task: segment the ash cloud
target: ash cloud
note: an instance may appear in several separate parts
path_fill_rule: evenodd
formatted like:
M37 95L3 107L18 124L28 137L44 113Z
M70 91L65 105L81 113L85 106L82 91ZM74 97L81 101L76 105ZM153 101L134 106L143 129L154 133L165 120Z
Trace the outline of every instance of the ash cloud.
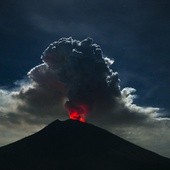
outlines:
M103 56L100 46L96 44L93 44L93 41L90 37L82 41L73 40L72 38L63 38L56 42L55 42L48 47L43 53L42 58L46 65L47 64L48 68L54 71L59 81L63 83L64 86L67 90L67 96L69 100L74 101L78 101L92 105L96 102L104 103L108 103L113 97L120 96L120 92L118 82L119 82L117 74L112 71L110 67L111 60ZM30 73L30 78L32 75L32 70Z
M87 119L90 122L98 122L101 124L109 124L113 126L118 124L127 125L133 124L136 125L147 123L161 116L159 108L147 107L141 107L134 104L133 102L136 96L135 94L135 89L128 87L120 90L118 73L112 70L114 61L104 55L99 45L95 44L91 38L87 38L81 41L75 40L71 38L62 38L48 46L42 54L41 58L43 63L31 69L28 73L28 80L26 81L20 82L20 86L18 89L9 91L1 90L1 100L3 100L4 104L1 108L1 112L6 113L6 117L10 120L14 122L14 117L30 123L45 123L48 118L49 121L58 118L63 119L68 118L65 108L64 110L64 104L67 100L75 102L81 102L89 105L90 109ZM13 106L8 108L8 105Z
M0 127L0 131L4 132L4 129L9 129L12 127L17 127L16 129L22 129L26 126L33 130L37 126L41 127L57 118L62 119L69 118L64 107L64 103L69 100L70 101L84 103L88 105L90 110L86 120L89 122L105 128L125 138L128 138L143 146L140 141L147 141L147 136L150 135L150 142L151 147L156 134L151 135L148 132L152 129L157 134L162 134L170 140L169 134L170 124L169 126L170 118L162 118L162 110L159 108L137 106L134 102L136 89L128 87L121 89L119 85L119 78L118 73L112 70L114 61L104 55L99 45L95 44L91 38L87 38L81 41L75 40L71 38L62 38L57 41L50 44L42 54L41 58L43 63L31 69L28 73L28 79L21 82L18 88L9 90L1 89L0 94L0 119L1 123ZM161 139L161 135L156 135L157 137ZM136 136L140 137L136 140L135 135ZM139 141L141 138L144 139Z

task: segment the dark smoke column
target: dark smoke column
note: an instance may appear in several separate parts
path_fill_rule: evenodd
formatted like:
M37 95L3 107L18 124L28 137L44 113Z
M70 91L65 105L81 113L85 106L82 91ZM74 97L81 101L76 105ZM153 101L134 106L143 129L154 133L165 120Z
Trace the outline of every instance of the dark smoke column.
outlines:
M42 59L44 63L49 70L54 73L56 77L59 82L64 85L65 94L68 99L65 105L69 113L71 119L76 119L81 121L85 121L86 114L95 106L99 107L107 107L113 102L113 98L120 96L118 73L114 73L110 67L114 61L104 56L101 49L99 45L93 43L93 40L90 38L85 39L82 41L74 40L70 37L71 38L62 38L55 42L49 45L49 47L44 51L42 55Z

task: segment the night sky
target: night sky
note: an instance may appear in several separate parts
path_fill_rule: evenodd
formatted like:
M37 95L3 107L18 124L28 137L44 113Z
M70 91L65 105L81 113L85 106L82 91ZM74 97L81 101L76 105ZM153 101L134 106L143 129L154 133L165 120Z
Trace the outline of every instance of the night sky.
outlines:
M137 98L135 100L135 104L145 107L153 107L160 108L162 114L166 117L170 117L170 90L169 86L170 82L170 71L169 67L170 61L170 4L169 0L146 0L148 1L122 0L117 1L113 0L88 0L38 0L22 1L20 0L8 0L0 2L0 85L1 89L9 90L16 87L17 82L26 78L29 70L42 62L40 58L43 51L50 43L57 40L62 37L72 37L75 39L82 40L87 37L91 37L95 42L101 46L104 54L109 57L116 60L112 67L113 71L117 71L119 74L121 90L125 87L133 87L136 91ZM170 157L170 150L163 154Z

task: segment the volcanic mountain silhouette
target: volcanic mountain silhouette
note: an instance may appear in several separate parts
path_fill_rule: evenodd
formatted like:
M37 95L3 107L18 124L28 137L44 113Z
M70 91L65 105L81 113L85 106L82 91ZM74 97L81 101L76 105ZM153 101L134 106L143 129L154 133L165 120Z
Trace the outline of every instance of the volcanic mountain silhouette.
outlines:
M166 158L137 146L103 129L97 127L93 125L87 123L83 123L75 120L70 120L62 121L56 120L43 129L36 133L32 135L13 143L0 148L0 170L73 170L141 170L170 170L170 159Z

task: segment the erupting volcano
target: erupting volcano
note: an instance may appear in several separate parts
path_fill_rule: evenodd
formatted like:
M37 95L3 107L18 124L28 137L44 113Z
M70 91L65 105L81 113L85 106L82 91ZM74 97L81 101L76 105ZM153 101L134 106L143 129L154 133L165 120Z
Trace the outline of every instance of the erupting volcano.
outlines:
M67 101L65 104L65 108L67 109L70 119L75 120L79 120L81 122L86 122L86 117L89 111L89 109L87 105L85 104L80 103L76 102Z

